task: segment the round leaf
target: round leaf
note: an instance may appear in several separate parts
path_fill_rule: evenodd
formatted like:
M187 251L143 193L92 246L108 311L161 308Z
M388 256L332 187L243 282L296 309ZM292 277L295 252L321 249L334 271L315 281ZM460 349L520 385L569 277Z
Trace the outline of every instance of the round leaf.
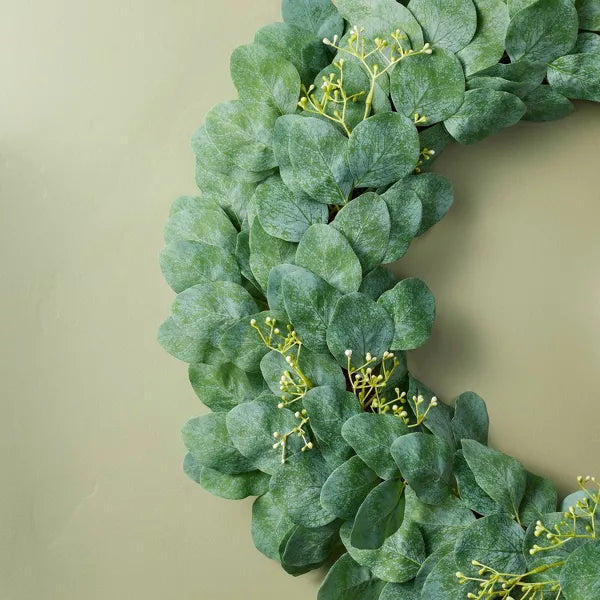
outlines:
M253 541L257 549L264 555L273 560L280 560L280 554L279 549L282 542L289 532L293 530L295 526L293 522L285 513L275 501L270 493L266 494L256 499L252 507L252 517L251 532Z
M358 565L347 552L346 554L342 555L329 571L319 589L317 600L338 600L342 598L346 600L371 600L378 597L385 583L374 576L369 569Z
M550 84L556 91L569 98L593 101L600 101L600 54L576 54L562 57L550 64L548 70L548 80Z

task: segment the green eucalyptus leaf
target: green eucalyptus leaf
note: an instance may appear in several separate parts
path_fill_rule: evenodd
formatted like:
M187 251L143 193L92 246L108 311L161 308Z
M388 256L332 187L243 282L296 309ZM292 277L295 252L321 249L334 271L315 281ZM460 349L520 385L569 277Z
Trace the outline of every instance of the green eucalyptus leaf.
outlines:
M407 487L405 494L406 498L405 519L418 524L423 536L428 554L435 553L445 553L449 544L452 548L460 534L476 519L473 513L467 508L453 495L446 496L442 503L434 505L425 503L419 499L416 493L411 487Z
M420 500L428 504L440 504L451 494L453 454L452 449L442 440L432 435L418 432L401 436L395 440L391 448L391 453L403 477L415 492Z
M268 179L257 188L254 199L258 218L265 232L271 236L290 242L298 242L306 230L314 223L328 223L328 209L326 205L315 201L303 194L296 194L290 191L278 175Z
M318 600L341 600L372 600L378 597L385 583L374 576L368 568L359 565L345 552L328 572L318 591Z
M466 145L473 144L518 122L526 112L526 107L520 99L511 93L489 89L474 89L466 92L464 103L455 115L445 121L445 125L450 134L460 143Z
M464 439L462 443L463 454L479 486L493 499L512 515L516 517L519 513L519 507L524 495L527 483L527 472L517 460L498 451L489 448L474 440Z
M263 290L267 290L269 275L271 269L283 263L293 263L296 251L296 244L269 235L264 229L258 219L254 219L250 231L249 241L250 253L250 266L253 274L259 284Z
M466 600L468 593L476 593L481 590L476 583L471 581L461 585L456 575L457 571L457 567L454 554L450 553L442 558L433 568L426 579L421 594L421 598L429 600Z
M391 448L396 439L405 435L410 431L407 426L400 418L387 414L362 413L352 417L346 421L342 427L342 436L364 462L383 479L390 479L398 476L398 469L391 452Z
M600 54L575 54L559 58L550 64L548 68L548 81L555 90L568 98L600 102Z
M417 130L413 122L403 115L398 113L389 112L375 115L358 124L350 135L348 146L348 163L354 179L354 186L359 188L384 186L399 180L413 171L416 166L419 156L419 143Z
M396 261L405 255L420 226L423 214L423 205L415 191L405 188L400 181L381 196L387 206L391 223L391 230L387 249L382 262L388 264ZM394 286L390 284L383 293Z
M290 320L287 316L283 293L283 284L284 280L299 271L304 271L304 269L295 265L283 263L275 266L270 271L267 286L267 299L269 307L275 310L280 311L286 315L285 320L279 320L279 323L286 323Z
M352 393L329 386L319 386L308 391L303 399L303 404L309 414L311 427L318 447L325 459L332 468L336 468L349 459L354 453L353 448L342 438L342 426L349 418L363 412L358 398Z
M302 237L298 246L295 260L296 264L313 272L342 293L350 293L359 289L362 279L362 270L360 262L347 239L336 229L330 225L316 224L310 227Z
M244 102L264 103L274 108L281 114L295 113L300 93L301 79L293 64L259 44L254 43L238 47L232 54L230 64L231 76L240 98Z
M228 500L238 500L253 496L259 496L267 492L269 488L270 476L259 471L255 471L234 475L225 474L213 469L200 465L189 452L185 458L183 468L185 473L194 481L211 494Z
M317 450L313 450L303 453L296 454L287 459L284 465L274 474L270 485L271 493L276 502L282 507L296 524L308 527L320 527L328 524L335 520L335 516L322 506L320 500L321 490L331 471Z
M520 97L534 90L540 85L546 76L547 64L543 62L519 61L515 63L499 63L476 74L476 76L469 79L470 82L480 77L486 77L500 79L504 81L505 88L501 88L501 91L508 91Z
M391 74L390 81L392 99L397 110L408 117L412 118L416 115L427 118L427 124L433 124L444 120L450 117L459 109L463 102L465 89L465 78L462 66L454 54L442 48L436 48L430 56L426 54L411 56L401 61ZM410 170L414 169L415 161ZM411 171L407 170L406 175Z
M211 413L189 420L182 430L182 436L185 446L198 464L217 470L223 473L232 475L254 471L255 465L249 459L240 453L233 443L226 426L227 413Z
M510 20L507 5L503 0L473 0L476 9L478 22L477 30L473 39L466 47L459 51L457 55L464 67L467 76L494 65L504 56L504 41Z
M326 204L344 204L347 200L352 187L352 176L349 168L347 156L348 139L331 123L312 117L307 117L292 121L288 134L289 159L294 172L294 178L304 191L315 200Z
M426 559L423 563L413 583L414 585L414 589L419 591L419 600L421 598L420 594L425 584L427 578L441 560L445 557L452 554L454 545L453 541L451 540L441 546L432 553L428 555Z
M214 412L226 412L242 403L250 401L266 390L261 377L247 374L232 363L227 363L216 366L207 364L197 363L189 366L189 376L190 382L198 398L209 408Z
M334 522L319 528L309 528L301 526L296 526L283 541L280 548L281 563L286 572L295 575L299 575L319 567L328 561L334 551L341 546L338 533L341 522Z
M454 459L454 474L460 499L463 504L480 515L487 516L505 511L502 506L490 497L478 484L473 473L465 459L461 449L456 452Z
M576 44L572 51L572 54L580 54L584 53L595 54L600 54L600 35L590 32L583 32L578 35Z
M246 103L237 100L222 103L213 108L206 116L206 130L213 143L233 162L240 167L249 171L264 171L277 166L273 153L273 128L280 113L275 109L262 104Z
M520 522L525 526L533 524L545 514L553 512L557 510L558 499L556 487L550 480L528 472L527 477L527 483L524 495L519 511Z
M230 437L238 451L260 470L272 475L282 467L282 448L274 449L273 445L277 441L273 435L276 431L283 435L295 428L300 423L291 410L284 408L278 408L279 399L274 396L264 396L257 400L240 404L228 413L226 422ZM286 452L288 459L301 451L303 444L297 436L290 436L287 441Z
M208 341L190 333L179 327L173 318L169 316L160 326L158 330L157 340L162 347L170 354L179 360L189 363L200 362L205 360L207 355L211 353L214 349Z
M335 5L329 0L283 0L282 5L282 15L285 22L306 29L310 31L320 38L343 34L344 24L343 19L338 12Z
M160 264L161 270L167 282L176 293L205 281L232 281L236 283L241 283L240 271L236 260L234 256L221 248L202 243L183 240L176 240L167 245L160 255Z
M420 201L422 208L422 217L415 235L422 235L441 220L451 208L454 200L454 194L452 184L447 178L435 173L425 173L409 177L391 187L385 195L392 194L400 194L406 197L410 192L414 192Z
M575 4L579 19L579 25L580 29L595 31L600 30L600 2L597 0L575 0Z
M383 590L378 600L421 600L420 590L418 590L413 582L408 582L406 583L388 583Z
M169 217L174 216L177 212L184 211L192 211L200 210L206 201L203 197L195 196L181 196L174 200L170 208Z
M578 32L578 15L572 0L538 0L514 14L509 25L505 42L507 52L513 62L521 60L547 62L551 62L559 57L569 53L575 44Z
M331 225L343 234L350 244L361 264L363 273L368 273L380 264L387 250L390 236L390 216L386 204L377 194L371 192L364 194L350 202L339 211Z
M318 352L328 352L326 338L327 328L337 301L341 297L341 293L318 276L308 270L301 267L297 267L285 273L282 279L282 292L287 313L293 325L304 345L311 350Z
M342 519L347 520L353 519L361 505L369 493L380 481L376 473L369 468L358 456L353 456L333 471L323 486L320 497L321 505L331 513Z
M202 339L211 341L216 347L225 328L242 317L258 312L256 303L243 287L233 282L219 281L217 282L206 282L189 288L177 296L173 304L172 312L175 323L189 335L196 335Z
M340 536L349 553L355 561L371 570L375 576L386 582L401 583L411 581L416 575L426 557L425 547L420 530L414 523L404 523L399 529L386 539L381 547L374 550L368 549L360 549L353 547L350 541L352 527L352 523L346 521L340 531Z
M242 370L249 372L260 372L260 361L269 351L256 330L249 324L253 318L262 325L267 317L274 318L280 323L287 321L284 316L271 310L243 317L232 324L224 331L220 341L220 349L229 360Z
M366 497L357 512L352 529L350 538L352 546L359 549L376 549L382 546L386 538L396 532L402 524L404 517L405 498L404 493L404 484L401 478L395 478L383 482L372 489Z
M205 202L197 208L178 211L171 216L165 228L164 241L168 244L178 241L194 241L219 247L231 253L235 251L237 231L225 213L215 203Z
M321 38L303 28L286 23L272 23L261 28L255 35L254 41L269 49L273 53L277 54L291 63L295 66L303 82L308 83L312 81L317 73L323 69L330 61L328 49L323 43Z
M594 541L580 547L571 554L561 572L560 579L561 586L564 594L568 600L592 600L600 597L600 542Z
M478 567L473 565L471 561L475 560L499 572L520 574L525 572L527 567L523 551L523 545L525 534L522 528L509 516L505 514L496 514L475 521L462 533L456 544L455 551L456 562L459 569L467 575L477 577Z
M391 344L391 350L408 350L416 348L424 344L431 333L435 317L435 302L431 292L424 282L415 278L409 278L399 282L393 289L383 293L378 302L392 317L395 331L394 338Z
M366 295L357 292L343 296L338 301L334 309L327 331L327 342L329 349L340 365L347 366L348 362L347 350L351 350L352 354L350 360L355 367L359 367L364 364L366 355L370 354L380 360L384 353L388 351L392 342L394 327L394 323L384 308Z
M273 132L273 147L274 155L279 167L279 174L286 186L293 192L297 194L304 194L302 183L292 164L290 156L290 138L293 125L297 122L303 121L305 119L299 115L283 115L277 119Z
M252 507L252 515L251 532L253 541L257 549L264 555L273 560L280 561L280 555L279 549L282 542L295 527L294 523L285 513L274 499L270 493L267 493L256 499Z
M443 151L453 140L452 136L448 132L443 123L437 124L426 128L421 131L419 135L420 140L421 152L428 152L420 160L417 168L419 172L432 166Z
M477 27L477 13L472 0L410 0L408 7L418 20L424 31L426 40L436 47L440 47L455 53L465 48L474 37Z
M535 3L538 0L507 0L506 4L509 11L509 14L511 18L518 12L523 9Z
M372 23L380 23L382 27L386 27L386 31L368 31L370 39L375 39L373 33L388 35L398 29L406 33L409 39L412 48L419 49L423 46L424 41L422 29L414 15L404 6L393 0L337 0L336 4L340 14L352 25L363 26L370 21Z
M527 107L527 111L523 117L525 120L537 122L555 120L565 117L574 111L574 105L564 96L548 85L542 85L522 98Z
M473 439L483 444L487 444L489 428L489 417L484 400L474 392L465 392L456 399L454 416L452 422L452 427L456 441L459 446L462 439Z
M392 288L396 285L397 281L396 277L391 271L384 267L378 266L367 274L364 278L359 289L359 292L368 296L375 300L376 300L386 291Z

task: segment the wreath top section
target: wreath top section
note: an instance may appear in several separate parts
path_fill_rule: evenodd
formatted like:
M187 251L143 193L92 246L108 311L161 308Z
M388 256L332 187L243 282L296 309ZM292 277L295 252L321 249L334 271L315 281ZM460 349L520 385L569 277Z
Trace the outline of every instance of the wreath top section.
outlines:
M436 303L426 284L415 277L398 281L385 265L402 259L414 238L424 234L446 214L454 201L451 183L428 169L451 141L469 145L522 120L541 121L560 118L573 111L572 99L600 101L600 4L600 0L336 0L283 0L284 21L259 29L253 43L234 50L230 70L239 98L213 107L192 139L200 197L180 197L171 208L161 260L163 274L177 295L170 316L160 328L158 341L174 356L190 364L190 381L199 398L212 412L189 421L183 429L186 473L210 492L230 499L258 496L253 508L252 532L257 548L295 575L314 569L344 551L322 585L319 600L449 600L600 599L599 543L596 537L600 491L593 478L580 478L580 489L557 514L557 493L550 481L527 472L519 462L487 447L488 417L483 399L469 391L448 406L409 373L406 353L426 343L433 327Z

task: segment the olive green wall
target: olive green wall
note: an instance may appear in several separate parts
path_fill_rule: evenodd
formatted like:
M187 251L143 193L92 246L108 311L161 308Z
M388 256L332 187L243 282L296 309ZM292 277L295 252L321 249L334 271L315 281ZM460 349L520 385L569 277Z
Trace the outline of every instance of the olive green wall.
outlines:
M0 457L3 481L0 505L0 600L165 600L303 599L315 598L317 574L293 580L253 549L249 533L249 502L231 503L210 497L181 474L180 425L202 410L186 380L186 368L158 348L154 334L173 297L158 272L157 257L169 204L179 194L194 193L193 160L187 139L211 105L235 94L227 73L228 55L236 45L250 41L256 28L278 18L278 1L123 0L3 0L0 22L2 84L0 94L0 271L2 279ZM398 273L423 276L438 296L439 319L431 342L413 357L413 366L445 399L470 388L486 397L493 419L493 443L565 485L580 471L599 471L600 310L598 153L600 144L600 107L579 105L577 115L556 124L520 126L473 148L452 148L437 168L455 181L458 201L446 221L413 247Z

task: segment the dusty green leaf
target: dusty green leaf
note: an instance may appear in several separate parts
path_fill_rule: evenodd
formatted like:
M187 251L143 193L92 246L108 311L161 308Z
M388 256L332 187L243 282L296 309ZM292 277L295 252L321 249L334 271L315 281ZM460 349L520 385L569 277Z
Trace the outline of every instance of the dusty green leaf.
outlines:
M548 66L548 80L553 89L565 96L572 99L595 101L600 101L600 54L575 54L559 58Z
M383 266L379 266L366 275L363 280L359 289L359 292L367 295L374 300L376 300L386 291L394 287L397 282L396 278L392 272Z
M572 0L539 0L515 13L508 27L505 43L507 52L513 62L524 60L532 62L550 62L570 52L576 42L578 31L578 15Z
M574 111L574 105L564 96L548 85L542 85L522 98L527 107L527 111L523 117L525 120L537 122L554 120L563 118Z
M594 541L580 547L571 554L561 572L560 580L564 595L566 596L567 600L592 600L600 597L600 542Z
M285 22L310 31L320 38L327 37L333 38L334 35L340 35L343 33L344 25L343 19L338 12L335 5L329 0L283 0L282 5L282 15Z
M347 350L352 350L351 362L356 368L364 364L366 355L370 354L380 360L384 353L390 349L394 332L394 325L390 316L383 307L366 295L358 292L346 295L339 299L333 311L327 332L327 346L340 365L346 367L348 363Z
M350 293L359 289L362 279L362 270L360 262L347 239L337 230L333 226L322 224L315 224L308 229L301 239L297 249L296 258L296 264L313 272L342 293Z
M575 0L575 5L579 18L579 26L581 29L595 31L600 30L600 2L597 0Z
M368 568L359 565L345 552L328 572L318 591L318 600L338 600L342 598L346 600L372 600L378 597L385 583L374 576Z
M492 499L478 484L470 468L463 455L462 450L456 452L454 460L454 475L456 480L458 493L461 501L466 507L483 516L487 516L501 512L505 512L502 506Z
M267 493L256 499L252 507L252 515L251 532L253 541L257 549L264 555L273 560L280 561L280 556L279 548L282 542L289 532L293 530L295 526L293 522L275 501L270 493Z
M179 327L173 318L169 317L159 326L157 339L160 345L170 354L179 360L189 363L200 362L206 360L206 356L212 353L215 349L211 346L210 342L200 336L196 336L187 332L183 329Z
M465 392L456 399L454 416L452 422L452 427L456 441L459 446L462 439L473 439L483 444L487 444L489 427L489 418L486 406L482 398L473 392Z
M417 234L420 226L423 214L423 206L421 200L414 191L403 186L399 181L381 196L386 204L390 217L391 227L388 245L383 261L387 264L397 261L406 254L412 241ZM392 285L380 293L394 286Z
M381 263L388 247L390 236L390 216L385 202L376 193L368 192L353 200L341 209L336 216L331 225L343 234L350 244L361 264L363 273L367 274Z
M388 313L393 319L395 333L390 347L394 350L408 350L417 348L426 342L431 332L435 318L435 302L432 293L423 281L415 278L408 278L398 283L393 289L383 293L378 302Z
M519 511L520 521L524 526L528 526L541 519L544 514L551 513L557 510L558 498L556 487L550 480L528 472L527 477L527 483L524 495Z
M397 110L412 119L416 115L427 118L427 124L433 124L444 120L452 116L462 105L465 89L465 78L462 66L454 54L442 48L435 48L432 55L419 55L409 57L399 63L390 76L391 97ZM412 169L417 164L415 160ZM403 175L408 175L411 169ZM402 179L398 176L396 180Z
M391 453L391 448L396 439L406 434L410 431L407 426L400 418L390 415L383 415L371 413L362 413L347 420L342 427L342 436L362 460L383 479L390 479L398 476L398 468Z
M444 122L445 126L452 137L462 144L468 145L473 144L518 122L526 112L526 107L520 99L511 93L489 89L475 89L466 92L464 103L454 116Z
M572 51L572 54L580 54L584 53L595 54L600 54L600 34L589 32L583 32L578 35L576 44Z

